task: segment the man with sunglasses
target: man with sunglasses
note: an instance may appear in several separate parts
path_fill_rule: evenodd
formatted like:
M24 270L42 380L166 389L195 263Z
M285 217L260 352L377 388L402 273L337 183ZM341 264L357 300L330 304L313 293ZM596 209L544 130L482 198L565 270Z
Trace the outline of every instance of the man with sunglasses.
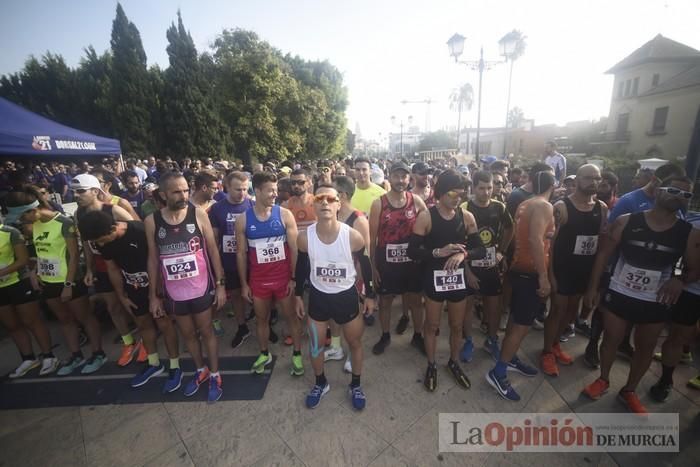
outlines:
M382 333L380 339L374 346L372 351L376 355L382 354L390 342L390 317L393 300L396 295L401 295L404 308L410 309L412 313L414 329L411 345L424 352L424 343L422 334L423 322L421 299L422 288L419 264L409 258L407 254L408 242L418 215L427 209L422 199L407 191L410 180L410 169L404 162L395 162L390 169L390 191L373 202L369 216L370 230L370 256L374 270L374 279L377 286L377 292L380 296L379 311Z
M309 225L313 224L316 220L313 204L313 195L308 192L309 184L308 173L303 169L298 169L291 172L290 179L291 188L290 197L287 201L280 205L293 213L299 232L305 231Z
M121 366L126 366L135 358L140 362L146 361L147 353L141 341L136 342L130 330L127 311L122 307L109 278L107 265L98 249L92 240L82 239L83 249L85 257L86 271L83 281L89 287L94 287L95 293L90 300L102 300L106 304L107 310L123 342L122 350L117 363ZM97 177L87 174L82 174L75 177L71 182L71 187L78 206L75 215L76 224L80 225L80 219L89 212L96 211L103 211L110 215L116 221L130 221L135 219L118 205L103 202L98 198L102 192L102 185Z
M593 264L598 248L599 237L603 234L607 225L607 208L604 203L595 199L598 185L602 179L599 168L592 164L584 164L577 170L574 193L554 203L555 233L552 242L550 281L552 288L552 301L549 314L545 320L544 333L544 344L541 360L542 371L549 376L559 376L557 362L567 366L573 364L573 358L560 348L559 339L577 318L580 303L592 271Z
M465 191L465 180L463 176L451 168L440 175L435 186L436 205L429 209L420 212L413 228L408 247L408 256L415 261L423 261L423 289L425 296L425 316L424 339L428 365L423 385L432 393L437 389L437 367L435 361L437 332L439 328L445 300L447 303L450 331L450 358L446 366L459 386L467 390L471 384L458 362L463 333L467 296L478 287L476 283L467 283L464 261L484 258L486 250L479 236L476 222L473 215L459 207L461 198Z
M420 197L425 203L427 208L431 207L435 204L435 200L433 196L431 185L432 169L425 163L420 161L413 164L411 168L412 187L411 192L414 196Z
M352 363L352 379L348 390L354 410L363 410L366 404L366 399L360 385L363 351L361 342L364 326L358 306L358 294L355 285L356 274L355 260L360 264L366 292L362 314L371 314L374 308L374 296L371 284L371 267L365 252L365 241L360 233L338 219L340 202L337 190L330 186L319 186L314 197L314 206L318 221L300 234L298 239L299 257L296 266L296 313L299 319L304 319L303 285L306 280L310 280L309 305L309 340L311 360L315 375L315 384L306 399L307 408L316 408L330 387L324 373L324 355L322 342L330 319L340 325L350 348Z
M315 185L318 187L322 185L332 185L334 174L332 169L332 165L329 161L321 161L317 164L318 170L318 177Z
M140 219L133 207L128 201L118 196L111 193L111 189L115 178L113 174L102 168L96 168L91 171L91 173L98 181L100 185L100 191L98 195L99 200L105 203L109 203L115 206L118 206L128 212L133 220L140 220Z
M649 368L658 337L670 315L670 307L676 303L684 287L698 279L700 273L696 268L680 276L674 275L675 265L682 256L694 257L700 244L697 235L691 235L692 225L677 217L677 212L684 207L692 196L692 181L684 176L674 176L667 178L655 192L655 204L650 210L621 216L615 220L595 262L585 299L588 306L595 306L600 296L598 290L603 272L616 249L619 253L611 273L610 283L603 297L602 308L605 331L600 351L601 361L601 376L583 389L583 393L596 401L610 388L609 376L618 346L624 338L628 326L635 326L635 347L626 384L618 394L618 398L631 413L647 414L635 391L643 376Z

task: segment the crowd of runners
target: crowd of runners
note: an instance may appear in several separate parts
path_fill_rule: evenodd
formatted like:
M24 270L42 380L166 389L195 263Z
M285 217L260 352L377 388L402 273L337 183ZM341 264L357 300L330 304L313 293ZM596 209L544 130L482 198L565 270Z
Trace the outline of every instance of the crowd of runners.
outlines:
M590 339L582 360L601 375L581 391L595 401L609 389L610 370L617 356L630 359L629 376L617 396L630 412L647 413L635 390L655 357L662 362L662 377L650 388L653 401L664 402L672 389L674 367L692 361L690 346L697 338L700 315L700 217L688 211L694 183L676 164L638 172L636 189L618 198L616 174L587 163L568 176L565 158L548 142L545 159L519 168L501 160L460 166L455 159L425 162L355 160L269 163L244 168L221 161L128 160L124 169L113 163L3 165L0 175L4 219L0 226L0 321L15 342L22 363L8 377L19 378L39 367L39 375L93 374L110 358L123 367L136 360L144 365L129 383L136 389L165 372L164 395L181 389L191 397L205 384L208 402L218 401L224 391L218 357L224 325L237 327L230 346L237 348L254 333L259 351L250 371L261 375L272 362L272 343L292 346L291 362L280 365L295 378L305 373L306 352L316 381L306 397L306 406L314 409L331 388L323 369L327 361L340 360L349 376L348 395L353 408L361 411L367 402L361 384L364 326L381 326L381 335L370 352L419 352L427 358L423 385L433 393L440 383L436 351L443 314L448 318L449 359L442 363L459 386L467 390L473 383L468 364L475 358L492 358L494 365L484 378L505 400L518 401L518 377L557 376L575 361L565 344L577 332ZM106 355L95 304L102 302L122 342L120 355ZM532 329L542 330L542 350L538 369L517 357L522 341ZM44 309L59 323L68 358L62 362L55 357ZM392 348L392 305L398 295L402 305L393 333L403 334L412 326L411 348ZM180 366L180 339L197 369L185 379ZM281 337L272 329L279 314L285 323ZM654 353L663 329L669 328L660 353ZM70 200L78 204L71 216L62 211ZM168 356L167 362L157 351L160 337ZM687 383L700 390L700 375ZM247 326L254 319L255 333Z

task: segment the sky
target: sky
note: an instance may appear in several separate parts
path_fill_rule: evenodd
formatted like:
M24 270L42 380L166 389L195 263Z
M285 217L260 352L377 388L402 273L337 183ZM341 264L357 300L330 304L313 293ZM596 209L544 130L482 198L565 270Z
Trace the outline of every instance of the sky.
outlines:
M596 120L608 114L613 78L604 72L659 33L700 50L700 0L519 0L390 0L354 0L350 3L330 0L281 1L197 0L125 0L121 3L128 17L139 28L149 65L156 63L165 69L168 64L166 30L175 19L178 7L200 53L208 49L224 28L251 29L279 50L310 59L328 60L342 72L348 92L348 127L365 138L380 138L399 130L398 122L410 120L423 130L427 122L425 104L401 104L402 100L430 100L430 130L457 126L457 113L449 108L450 92L467 82L475 88L474 108L461 116L466 125L476 126L478 74L450 58L445 41L456 32L467 37L463 60L478 60L481 46L486 60L500 60L498 40L507 32L517 28L527 36L525 54L513 64L511 107L518 106L538 125L583 120ZM39 57L48 51L62 55L70 66L77 66L86 46L93 45L99 53L108 49L116 1L63 0L59 2L31 0L4 0L0 22L0 75L19 71L30 54ZM504 126L506 113L509 67L500 63L483 74L481 127Z

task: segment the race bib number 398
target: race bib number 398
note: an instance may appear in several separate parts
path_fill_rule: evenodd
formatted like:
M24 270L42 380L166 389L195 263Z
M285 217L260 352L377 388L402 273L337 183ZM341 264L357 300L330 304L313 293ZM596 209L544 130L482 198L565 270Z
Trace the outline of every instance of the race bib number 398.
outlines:
M434 287L436 292L446 292L466 289L463 267L453 271L447 272L449 271L440 270L434 271Z
M37 263L39 276L44 277L58 277L60 274L60 262L59 260L43 258L38 258Z

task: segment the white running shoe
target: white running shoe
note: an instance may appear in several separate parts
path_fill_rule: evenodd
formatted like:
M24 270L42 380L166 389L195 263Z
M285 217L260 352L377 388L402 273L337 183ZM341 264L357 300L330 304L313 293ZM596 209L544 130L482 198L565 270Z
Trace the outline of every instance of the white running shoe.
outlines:
M14 372L9 375L9 378L15 379L16 378L20 378L33 369L39 367L40 363L38 359L33 360L25 360L16 368Z
M43 358L41 368L39 373L41 376L53 373L57 370L60 364L59 360L55 357L48 358Z
M332 347L324 351L324 361L335 360L343 360L345 357L344 351L342 347L334 348Z
M348 355L343 368L346 373L348 373L352 374L352 367L350 355Z

